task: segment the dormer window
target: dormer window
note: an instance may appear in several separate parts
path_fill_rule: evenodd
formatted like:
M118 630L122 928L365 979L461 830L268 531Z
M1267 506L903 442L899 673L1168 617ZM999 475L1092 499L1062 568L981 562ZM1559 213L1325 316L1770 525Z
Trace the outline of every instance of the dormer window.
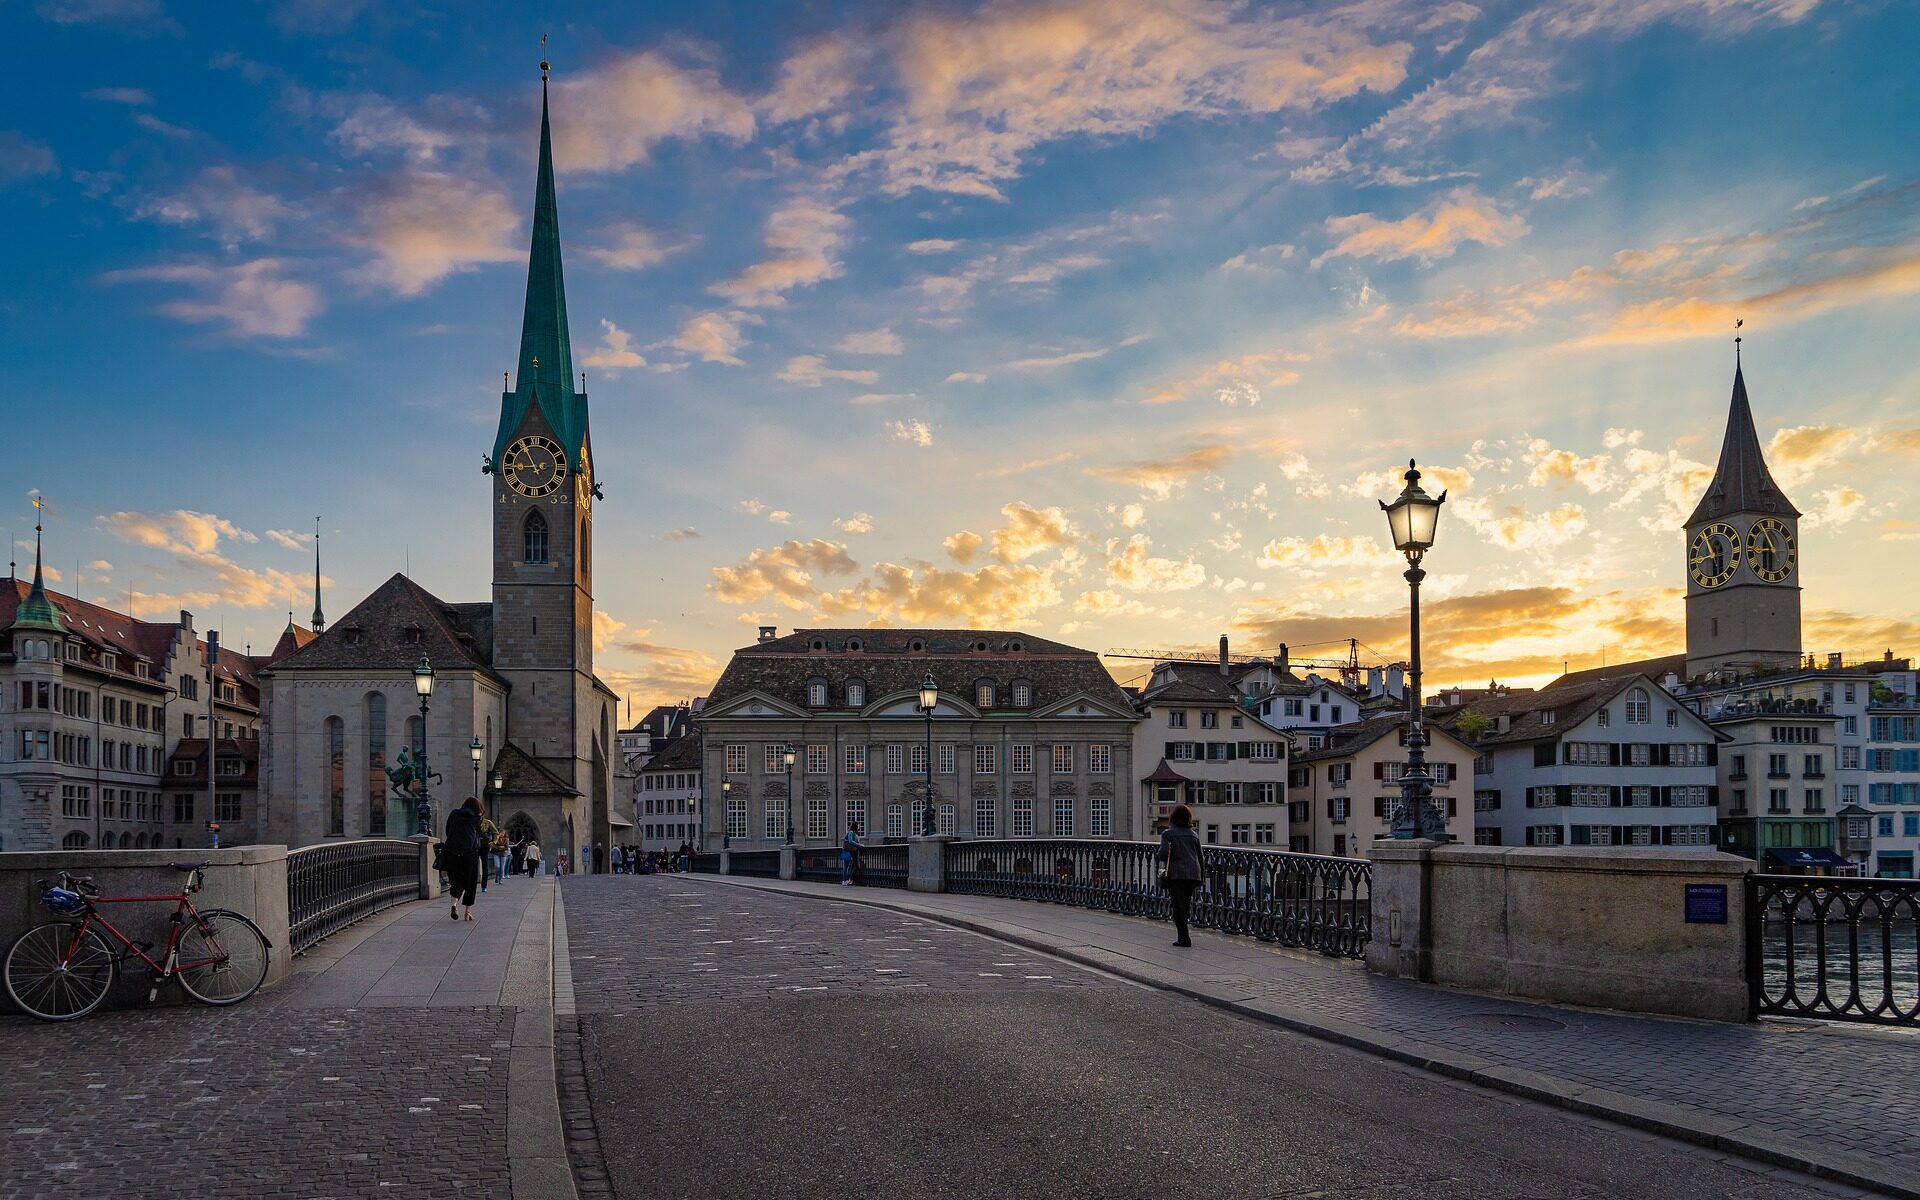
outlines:
M349 626L343 629L343 635L346 645L360 645L363 639L363 630L357 626Z
M1024 651L1025 647L1022 641L1016 639L1009 642L1007 648L1010 653L1020 653Z
M989 681L981 681L976 683L976 707L983 710L993 707L995 700L995 688L993 683Z
M926 649L926 644L924 640L917 638L909 640L908 649L910 653L923 653Z
M421 642L423 634L423 630L418 625L410 625L405 628L404 633L406 642L410 644L417 644Z
M1032 685L1026 680L1015 680L1011 686L1011 694L1012 703L1015 708L1027 708L1032 706Z
M864 644L861 638L856 637L848 640L846 647L847 651L855 653L864 651Z
M807 702L809 707L818 708L825 708L829 701L829 689L827 681L821 678L816 678L809 681L807 687Z
M847 681L845 686L846 700L847 705L852 708L863 707L866 701L864 682L856 679Z
M811 640L809 644L809 650L816 652L823 652L828 648L825 639L816 637Z
M979 653L984 653L989 649L988 644L985 639L975 639L969 648L974 652Z

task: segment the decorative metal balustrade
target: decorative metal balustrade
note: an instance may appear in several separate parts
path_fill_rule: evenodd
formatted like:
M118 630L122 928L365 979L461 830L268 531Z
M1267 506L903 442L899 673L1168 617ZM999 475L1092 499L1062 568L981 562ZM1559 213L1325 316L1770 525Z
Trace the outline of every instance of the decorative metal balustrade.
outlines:
M1208 846L1204 851L1206 877L1194 897L1191 924L1340 957L1363 957L1371 930L1371 863L1365 860L1246 848ZM955 842L945 846L945 887L950 892L1047 901L1163 920L1171 918L1170 897L1158 882L1157 843L1037 839Z
M729 873L734 875L776 878L780 876L780 849L765 850L733 851L729 853Z
M287 858L289 918L289 941L293 953L299 954L327 936L385 908L420 898L421 852L417 842L395 839L368 839L317 845L289 851Z
M1912 1026L1920 1025L1920 966L1915 957L1920 938L1920 881L1755 875L1746 879L1747 971L1753 1013Z
M882 844L864 846L856 853L854 883L859 886L906 889L908 877L908 848L906 844Z

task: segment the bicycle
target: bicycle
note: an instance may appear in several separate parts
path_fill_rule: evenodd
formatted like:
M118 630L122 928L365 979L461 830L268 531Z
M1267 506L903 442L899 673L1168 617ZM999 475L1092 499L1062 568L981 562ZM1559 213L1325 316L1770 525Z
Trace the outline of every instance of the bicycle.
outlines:
M92 1013L108 996L123 961L136 956L154 976L147 1000L152 1003L163 983L174 979L192 999L213 1006L231 1006L251 997L264 982L269 965L271 943L251 919L227 909L195 910L188 897L201 890L209 862L171 865L188 876L180 895L102 897L94 880L61 870L54 881L39 880L41 905L62 919L33 926L14 941L6 956L3 979L9 996L26 1014L45 1021L71 1021ZM175 901L167 944L159 962L147 954L154 943L130 939L96 909L97 905ZM109 944L108 935L121 945L117 951Z

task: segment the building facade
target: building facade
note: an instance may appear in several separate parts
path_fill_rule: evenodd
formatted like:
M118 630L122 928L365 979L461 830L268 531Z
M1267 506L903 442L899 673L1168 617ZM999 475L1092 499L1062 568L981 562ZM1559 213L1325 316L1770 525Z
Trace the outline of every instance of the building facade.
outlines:
M702 746L699 734L687 733L659 747L637 772L630 837L643 849L677 849L683 841L699 844L702 791Z
M1722 849L1758 861L1763 871L1859 873L1859 865L1837 853L1833 783L1828 769L1834 761L1836 718L1813 700L1778 701L1726 705L1710 722L1722 737L1720 749L1723 770L1719 812Z
M1133 825L1150 837L1167 827L1173 807L1183 803L1193 809L1196 830L1204 842L1285 849L1289 844L1286 783L1291 751L1289 736L1261 722L1256 699L1242 687L1259 688L1259 664L1231 663L1223 645L1219 662L1168 660L1156 664L1135 705L1140 718L1134 733L1133 761L1139 776L1132 791Z
M1137 838L1127 786L1134 777L1132 704L1092 652L1016 632L915 629L810 629L781 637L765 629L759 642L735 652L697 721L703 741L704 849L778 847L791 827L797 845L832 845L855 823L868 838L899 839L919 833L929 787L937 831L965 838L1048 837ZM920 707L921 689L930 678L939 691L931 715Z
M1406 771L1406 716L1402 714L1348 724L1328 731L1320 749L1295 752L1290 781L1292 849L1347 858L1366 855L1375 840L1391 836L1392 819L1403 799L1398 783ZM1427 722L1424 726L1429 742L1425 754L1432 781L1434 803L1445 813L1450 834L1463 841L1470 837L1470 806L1461 804L1471 791L1474 750L1445 728Z

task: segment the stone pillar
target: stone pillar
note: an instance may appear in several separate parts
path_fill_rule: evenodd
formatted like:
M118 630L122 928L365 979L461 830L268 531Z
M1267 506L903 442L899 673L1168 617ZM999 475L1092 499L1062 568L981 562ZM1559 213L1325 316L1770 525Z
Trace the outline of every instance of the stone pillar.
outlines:
M731 856L730 849L721 849L719 857L719 874L724 875L731 875L730 860Z
M424 899L434 899L440 895L440 883L438 875L432 868L432 850L437 840L428 835L417 834L408 839L415 842L419 851L419 898Z
M1370 847L1371 869L1371 934L1365 959L1369 972L1426 983L1432 980L1430 909L1433 850L1446 843L1424 839L1375 840Z
M908 843L908 889L917 892L938 893L944 891L944 846L955 838L937 834L912 838Z
M797 847L790 845L780 847L779 854L779 878L783 880L797 880Z

